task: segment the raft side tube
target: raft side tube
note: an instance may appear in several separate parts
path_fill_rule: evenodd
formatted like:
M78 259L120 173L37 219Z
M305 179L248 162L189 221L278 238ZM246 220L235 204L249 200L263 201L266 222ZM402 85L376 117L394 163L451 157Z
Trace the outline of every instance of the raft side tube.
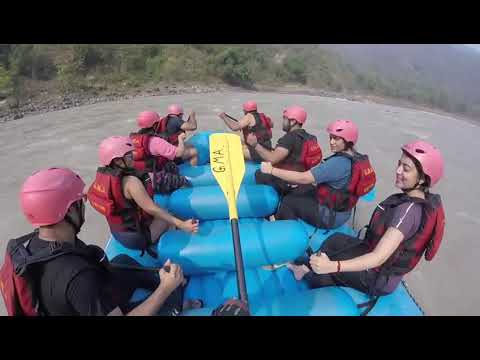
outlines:
M208 186L178 189L171 194L168 201L168 210L177 216L184 219L193 218L202 220L229 219L228 205L223 192L220 187L216 185ZM237 207L240 218L262 218L271 215L277 211L279 201L279 197L275 189L267 185L245 185L240 188L237 200ZM157 201L157 196L154 200Z

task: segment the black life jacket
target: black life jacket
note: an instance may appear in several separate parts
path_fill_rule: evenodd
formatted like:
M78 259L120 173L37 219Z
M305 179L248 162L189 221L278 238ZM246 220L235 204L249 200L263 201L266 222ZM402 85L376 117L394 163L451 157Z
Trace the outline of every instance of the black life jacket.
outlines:
M251 133L255 134L257 138L259 143L263 145L263 144L268 143L272 138L272 133L273 123L271 119L263 113L260 113L255 111L250 113L255 117L255 125L252 127L246 127L242 129L245 140L250 132Z
M274 165L274 167L287 170L298 171L305 171L310 169L320 163L322 159L322 152L316 137L308 133L303 129L293 130L293 133L297 140L293 149L286 158L279 163Z
M387 226L391 221L396 207L404 203L413 203L422 205L422 221L417 233L408 239L404 239L397 249L384 264L374 270L383 272L389 275L403 275L413 270L423 255L428 262L433 259L439 248L443 237L445 224L445 215L440 195L427 193L425 200L400 193L392 195L378 205L373 213L365 236L365 240L371 252L375 248L380 240L387 230Z
M70 255L79 256L87 260L86 265L79 265L71 269L70 274L62 274L72 279L78 274L90 267L102 268L107 271L108 261L102 249L94 245L84 246L75 246L69 243L49 242L49 247L41 249L35 253L31 253L24 244L30 241L34 237L39 235L37 229L36 231L16 239L12 239L8 243L5 255L5 261L0 270L0 290L3 296L7 311L9 316L33 316L46 315L42 309L36 289L35 282L36 278L35 273L39 265L46 263L61 256Z
M336 189L327 184L317 184L317 198L320 204L326 206L330 209L335 211L342 212L350 210L355 207L359 198L372 190L376 183L376 175L367 155L365 155L355 152L353 156L344 152L338 152L324 160L327 161L335 156L340 156L345 157L351 160L351 178L345 189Z

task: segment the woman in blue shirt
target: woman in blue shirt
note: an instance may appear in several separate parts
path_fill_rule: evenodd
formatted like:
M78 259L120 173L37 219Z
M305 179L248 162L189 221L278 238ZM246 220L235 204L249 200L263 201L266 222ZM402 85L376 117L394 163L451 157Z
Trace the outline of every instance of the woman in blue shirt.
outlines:
M300 218L313 226L326 229L336 228L347 222L351 214L351 208L338 206L338 204L330 205L326 199L330 194L339 192L345 194L350 183L352 168L352 160L356 153L354 146L358 139L358 127L349 120L338 120L331 123L327 128L330 138L330 148L334 155L326 159L319 165L305 172L289 171L272 167L271 163L265 162L261 163L261 171L279 178L288 182L300 185L293 191L284 197L275 218L279 220ZM325 188L328 189L329 194L325 194Z

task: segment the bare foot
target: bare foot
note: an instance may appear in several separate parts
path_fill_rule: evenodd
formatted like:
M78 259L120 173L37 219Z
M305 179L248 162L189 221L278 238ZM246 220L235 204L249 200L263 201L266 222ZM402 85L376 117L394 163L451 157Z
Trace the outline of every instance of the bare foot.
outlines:
M262 269L266 270L270 270L272 271L285 266L288 266L289 263L284 263L280 264L275 264L262 266Z
M287 265L287 268L291 270L293 273L296 280L299 281L303 279L303 277L311 270L305 265L296 265L291 263Z

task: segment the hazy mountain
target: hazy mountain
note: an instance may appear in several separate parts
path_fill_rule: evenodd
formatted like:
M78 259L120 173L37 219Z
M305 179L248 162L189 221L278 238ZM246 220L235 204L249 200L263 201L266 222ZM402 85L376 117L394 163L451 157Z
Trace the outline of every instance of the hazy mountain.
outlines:
M411 80L435 88L442 88L451 98L469 105L480 105L480 53L474 48L462 45L435 44L342 44L321 44L320 48L325 49L339 53L345 61L361 71L372 71L385 78Z

